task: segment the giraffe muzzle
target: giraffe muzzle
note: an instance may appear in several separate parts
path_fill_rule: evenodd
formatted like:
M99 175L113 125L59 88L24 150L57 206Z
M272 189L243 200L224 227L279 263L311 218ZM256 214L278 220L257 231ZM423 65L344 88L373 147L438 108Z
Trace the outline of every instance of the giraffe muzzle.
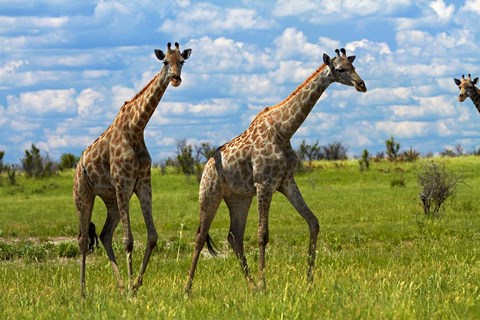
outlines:
M354 87L355 87L357 91L364 92L368 91L367 90L366 86L364 82L365 81L359 80L354 82Z
M182 81L181 77L178 75L172 75L171 80L171 84L176 87L180 85Z
M467 96L464 94L460 94L458 97L459 102L462 102L466 100Z

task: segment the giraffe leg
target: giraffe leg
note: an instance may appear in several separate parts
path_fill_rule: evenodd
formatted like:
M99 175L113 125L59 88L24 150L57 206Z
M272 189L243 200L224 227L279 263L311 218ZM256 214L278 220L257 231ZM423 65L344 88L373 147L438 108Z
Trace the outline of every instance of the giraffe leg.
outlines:
M248 213L253 197L249 197L233 195L223 197L226 203L230 214L230 227L228 236L228 240L236 256L239 260L242 270L250 288L255 288L255 284L250 275L246 257L244 253L244 235Z
M213 161L209 161L206 166L201 181L199 194L200 210L200 223L196 235L193 256L188 278L185 288L185 293L190 294L196 268L200 254L208 238L208 232L211 224L222 199L222 189L220 177L215 169Z
M107 209L107 217L104 225L100 235L100 240L101 240L111 264L117 283L118 288L122 292L124 287L114 252L112 244L113 234L120 220L120 216L118 208L116 201L111 202L105 202Z
M311 210L309 208L302 196L295 181L292 178L287 185L279 190L280 192L284 194L289 201L308 224L310 232L310 237L308 253L308 266L307 279L309 282L313 282L315 261L316 257L317 239L320 228L318 220Z
M79 235L78 240L81 257L80 278L80 283L81 295L85 297L85 290L86 282L85 278L86 264L86 258L88 251L88 232L91 219L94 201L94 196L93 196L83 188L81 181L75 181L74 194L73 195L77 213L79 220Z
M258 204L258 214L259 218L258 225L258 232L259 254L259 274L260 288L265 289L266 287L265 264L265 255L266 247L268 243L269 239L268 220L269 211L273 193L269 185L262 183L256 183L257 190Z
M137 181L136 189L135 191L140 201L143 214L146 226L147 232L147 240L146 249L144 254L144 258L141 266L139 274L133 287L134 291L137 290L142 285L143 277L146 271L152 251L155 247L157 243L158 239L158 235L155 227L152 215L152 202L151 185L150 176L142 181L141 180Z
M133 193L133 183L130 184L125 181L124 183L116 184L116 195L117 203L123 227L123 240L124 246L126 253L127 266L128 280L128 288L132 289L133 274L132 261L132 256L134 240L133 239L129 214L129 203L132 193ZM131 185L132 187L128 188L129 185Z

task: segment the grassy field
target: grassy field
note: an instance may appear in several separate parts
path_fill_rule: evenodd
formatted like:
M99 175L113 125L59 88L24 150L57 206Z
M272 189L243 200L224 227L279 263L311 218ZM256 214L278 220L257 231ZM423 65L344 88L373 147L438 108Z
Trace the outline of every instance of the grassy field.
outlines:
M183 292L192 253L194 236L198 223L198 185L195 178L188 179L178 174L161 175L159 170L153 169L153 209L159 240L145 277L143 286L135 297L118 294L113 274L103 247L87 257L87 298L81 299L79 292L79 259L76 241L77 221L71 194L73 172L65 172L55 177L42 180L27 180L19 175L16 186L8 185L6 176L2 178L0 189L0 319L343 319L472 319L480 317L480 205L478 199L480 184L480 157L459 157L434 159L465 178L453 200L447 203L445 212L440 219L424 218L419 204L416 174L426 160L410 163L372 163L370 170L361 172L357 161L333 162L319 162L314 172L298 174L296 179L307 202L319 219L321 226L314 283L310 286L306 283L308 227L281 194L275 194L270 213L270 242L267 248L267 289L263 291L249 291L239 266L226 241L229 222L227 207L222 204L211 229L211 234L222 254L216 258L205 255L200 258L191 298L185 298ZM135 241L134 267L137 272L143 253L146 233L138 201L135 197L131 203L131 218ZM258 253L256 233L257 217L255 201L252 206L246 233L246 251L251 270L256 275ZM124 280L126 276L125 256L121 242L121 225L115 233L115 247ZM100 230L105 218L105 207L98 198L94 210L93 220ZM403 181L405 186L391 186L399 181Z

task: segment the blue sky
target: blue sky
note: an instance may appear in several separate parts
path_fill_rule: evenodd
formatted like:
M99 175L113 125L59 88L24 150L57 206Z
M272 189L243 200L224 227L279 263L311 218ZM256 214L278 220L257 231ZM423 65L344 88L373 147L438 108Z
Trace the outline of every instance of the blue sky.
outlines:
M265 106L276 104L285 98L321 64L323 52L333 56L335 48L346 47L348 55L357 55L354 65L369 91L363 94L341 84L332 84L317 103L311 114L291 141L296 148L303 140L323 144L340 141L347 146L351 156L359 155L364 148L374 154L385 149L385 140L393 135L405 150L412 147L423 153L436 153L460 144L466 152L480 148L479 115L470 99L460 104L457 99L459 91L452 79L468 73L480 77L480 40L478 36L478 22L480 18L480 0L453 1L441 0L365 0L195 1L181 0L129 1L0 0L0 150L5 150L5 163L18 163L33 142L54 161L63 153L79 154L109 126L124 101L130 100L163 66L154 56L154 48L165 50L166 42L180 42L181 49L192 48L192 54L182 70L183 83L179 88L169 87L145 131L146 141L154 163L175 154L176 141L186 139L189 144L208 142L217 147L247 129L251 118Z

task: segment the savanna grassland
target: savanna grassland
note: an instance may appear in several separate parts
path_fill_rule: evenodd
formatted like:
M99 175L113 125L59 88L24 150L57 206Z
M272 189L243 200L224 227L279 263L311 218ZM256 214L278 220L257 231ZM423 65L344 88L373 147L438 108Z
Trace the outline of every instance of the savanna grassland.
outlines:
M263 291L248 290L239 265L226 241L229 222L227 207L222 203L210 232L222 254L213 259L206 254L201 256L191 297L185 297L183 291L191 258L195 233L198 223L198 184L196 179L173 173L162 175L159 169L152 169L153 211L159 235L159 242L150 262L143 285L136 296L119 295L109 262L102 246L87 257L87 298L81 298L79 288L79 256L76 242L77 220L71 194L73 170L40 180L17 177L17 185L11 186L4 175L1 180L0 193L0 319L313 319L472 319L480 317L480 156L434 159L465 178L453 200L448 201L440 218L434 219L424 217L418 199L417 172L428 159L423 159L413 163L372 163L369 170L360 171L357 160L338 162L318 162L313 172L297 174L297 181L306 201L319 219L321 227L314 284L309 286L306 281L308 232L307 225L281 194L275 194L270 213L270 242L267 248L267 289ZM135 241L134 268L137 273L143 255L146 232L138 201L134 196L131 202L131 218ZM246 252L252 274L256 275L258 253L256 231L257 219L255 200L249 217L245 239ZM123 277L126 281L125 256L122 245L120 224L115 234L114 245ZM102 201L97 198L92 219L100 232L106 213Z

